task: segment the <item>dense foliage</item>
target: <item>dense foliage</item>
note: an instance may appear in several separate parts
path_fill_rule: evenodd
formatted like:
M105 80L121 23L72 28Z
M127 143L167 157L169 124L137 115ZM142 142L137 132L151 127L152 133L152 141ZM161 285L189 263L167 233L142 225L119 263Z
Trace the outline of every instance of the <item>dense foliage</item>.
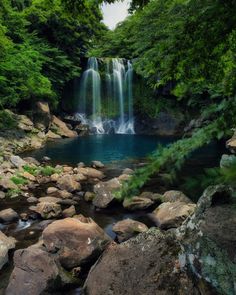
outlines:
M105 27L101 22L102 16L97 1L89 0L78 1L60 0L2 0L0 4L0 101L1 107L11 107L23 100L33 101L35 99L46 99L55 105L59 100L63 87L66 82L79 75L80 71L81 60L86 54L91 45L92 41L102 33Z
M114 32L109 32L105 35L101 45L92 52L102 56L117 56L129 58L133 58L136 72L143 76L153 88L161 88L172 82L172 94L179 100L183 99L190 104L203 103L205 104L210 97L214 99L234 95L236 88L236 47L236 5L235 1L203 0L193 0L189 1L183 0L153 0L141 10L139 10L118 26Z
M156 99L149 99L150 106L149 108L147 99L140 100L140 108L145 109L151 114L150 110L155 110L160 100L160 93L163 101L163 93L175 103L171 105L180 105L186 112L190 107L195 110L195 115L201 116L208 124L203 128L194 132L191 138L182 139L154 156L148 166L137 171L135 175L124 188L122 194L126 196L132 196L150 177L153 173L157 173L167 166L173 168L180 167L186 157L190 155L192 151L214 139L223 137L228 130L235 126L236 122L230 119L235 117L236 111L235 97L236 91L236 13L236 1L205 0L151 0L140 7L112 32L107 32L97 47L90 53L102 56L117 56L132 59L136 72L143 77L156 94Z

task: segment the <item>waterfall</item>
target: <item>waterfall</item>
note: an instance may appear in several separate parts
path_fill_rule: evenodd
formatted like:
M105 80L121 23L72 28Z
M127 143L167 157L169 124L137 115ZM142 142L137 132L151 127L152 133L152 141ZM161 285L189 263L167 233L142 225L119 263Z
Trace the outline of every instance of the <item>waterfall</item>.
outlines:
M83 119L82 123L85 122L92 126L96 133L100 134L104 133L103 125L101 115L101 82L100 75L98 69L98 63L96 58L92 57L93 58L89 58L87 68L85 72L83 73L81 81L81 88L80 103L79 112L78 117L79 115ZM87 112L89 112L91 116L91 124L87 121L85 115L87 115ZM88 106L87 101L91 106L91 97L92 99L92 110L88 110Z
M80 91L78 109L77 115L80 119L82 124L88 124L94 133L99 133L99 134L112 132L122 134L134 134L133 98L133 68L131 62L119 58L115 58L106 60L104 70L105 68L104 81L101 81L101 77L99 70L98 60L94 57L88 59L87 69L83 73L80 84Z

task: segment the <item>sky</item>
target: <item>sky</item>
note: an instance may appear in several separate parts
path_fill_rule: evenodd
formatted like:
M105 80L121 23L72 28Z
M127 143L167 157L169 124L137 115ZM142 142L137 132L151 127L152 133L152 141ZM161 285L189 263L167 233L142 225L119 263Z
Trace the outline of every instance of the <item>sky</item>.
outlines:
M122 2L118 2L111 4L103 4L102 6L102 10L104 18L104 22L110 29L114 29L117 24L118 23L122 21L127 17L128 13L129 2L130 1L126 0Z

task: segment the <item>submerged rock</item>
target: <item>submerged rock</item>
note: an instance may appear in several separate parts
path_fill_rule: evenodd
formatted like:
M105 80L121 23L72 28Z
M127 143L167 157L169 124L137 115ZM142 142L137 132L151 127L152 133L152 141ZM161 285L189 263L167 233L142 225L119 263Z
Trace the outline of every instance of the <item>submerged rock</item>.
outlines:
M16 239L15 241L15 239L11 237L7 237L5 234L0 231L0 271L4 265L8 262L8 251L15 248Z
M103 168L106 166L100 161L92 161L91 166L94 168Z
M154 204L154 200L153 202L151 199L144 197L140 197L136 196L129 199L128 198L123 201L123 206L126 210L127 209L131 211L140 210L148 209L147 208Z
M144 224L140 222L130 219L127 219L120 221L115 224L112 229L117 235L118 241L121 242L125 241L134 236L142 232L144 232L148 230L148 227Z
M165 202L158 206L153 212L152 216L157 225L162 229L176 228L182 224L184 220L194 212L196 205L194 204L187 204L184 202L177 201L175 202Z
M91 218L86 218L84 217L79 219L77 218L68 218L61 220L56 221L49 225L43 232L43 242L49 252L57 252L59 256L59 260L62 266L67 269L71 269L85 264L93 262L101 253L107 246L111 240L105 233Z
M1 211L0 212L0 222L5 223L10 223L15 221L19 219L18 213L12 209L10 207L9 209L5 209Z
M93 200L93 205L99 208L104 208L108 207L111 203L116 197L115 192L121 188L121 182L117 179L119 178L114 178L106 182L100 182L94 186L95 197Z
M170 295L177 294L190 295L195 295L199 294L194 287L192 282L185 273L180 271L176 264L178 257L178 252L180 248L176 242L174 235L170 233L162 233L157 229L150 229L148 232L139 234L138 236L118 245L111 244L92 268L85 283L84 288L85 294L92 295L98 295L111 294L116 295L139 294L161 294Z

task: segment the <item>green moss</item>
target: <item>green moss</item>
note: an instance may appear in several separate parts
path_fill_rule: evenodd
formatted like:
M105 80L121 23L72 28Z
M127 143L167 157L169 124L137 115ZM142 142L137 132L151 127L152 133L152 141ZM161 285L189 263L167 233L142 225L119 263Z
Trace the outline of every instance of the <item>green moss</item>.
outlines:
M27 184L28 182L25 178L20 175L15 176L11 177L11 181L16 185L18 186Z

